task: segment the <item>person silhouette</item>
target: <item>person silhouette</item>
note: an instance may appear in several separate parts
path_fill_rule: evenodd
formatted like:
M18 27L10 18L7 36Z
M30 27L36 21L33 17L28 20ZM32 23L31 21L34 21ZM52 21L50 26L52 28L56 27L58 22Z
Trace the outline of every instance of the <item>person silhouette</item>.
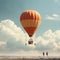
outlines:
M44 51L43 53L43 57L45 55Z
M47 57L48 56L48 52L46 52Z

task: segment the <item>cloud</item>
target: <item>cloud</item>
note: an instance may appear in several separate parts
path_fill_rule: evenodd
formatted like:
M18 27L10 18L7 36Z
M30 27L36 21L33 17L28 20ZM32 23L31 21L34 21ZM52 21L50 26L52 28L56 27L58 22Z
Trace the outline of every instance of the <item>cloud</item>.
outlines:
M15 40L19 40L23 38L22 37L18 38L16 37L23 36L24 36L24 32L18 27L15 25L13 21L9 20L3 20L5 21L1 21L0 26L0 32L2 37L2 35L6 38L7 36L8 40L10 36L13 38L15 38ZM20 33L20 34L19 35L19 33Z
M36 37L35 34L33 38L34 42L35 44L36 42L36 46L32 45L34 46L28 46L30 45L25 46L25 42L26 44L29 39L28 35L22 31L23 30L19 27L17 27L17 26L12 20L6 19L8 20L2 20L0 23L0 52L18 52L22 50L23 51L32 51L30 50L37 51L60 51L60 30L58 30L54 31L54 32L50 29L44 33L40 36ZM54 15L52 16L56 16L58 15Z
M3 52L4 51L8 51L6 52L11 51L16 51L20 49L28 50L32 48L28 46L25 46L25 42L27 42L26 39L28 40L29 38L27 34L23 32L21 28L20 27L16 27L18 26L12 21L8 19L6 20L2 20L0 23L0 41L1 45L0 43L1 47L0 50L1 48ZM4 48L3 50L2 48L4 44Z
M43 36L40 36L36 39L40 42L37 44L36 50L37 49L41 51L43 50L44 52L44 50L47 51L56 51L60 50L60 36L59 38L60 34L60 32L59 34L60 30L58 30L54 32L50 29L51 30L49 30L43 34L41 35Z
M52 14L51 16L47 15L46 18L48 20L60 20L60 15L58 14Z

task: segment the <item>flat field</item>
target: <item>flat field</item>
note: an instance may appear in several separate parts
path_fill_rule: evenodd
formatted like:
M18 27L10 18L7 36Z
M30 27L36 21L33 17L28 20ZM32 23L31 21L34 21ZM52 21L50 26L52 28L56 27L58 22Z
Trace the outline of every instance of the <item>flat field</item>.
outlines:
M49 57L39 57L41 56L36 57L32 56L28 57L22 56L24 57L18 56L0 56L0 60L60 60L60 57L51 57L53 56Z

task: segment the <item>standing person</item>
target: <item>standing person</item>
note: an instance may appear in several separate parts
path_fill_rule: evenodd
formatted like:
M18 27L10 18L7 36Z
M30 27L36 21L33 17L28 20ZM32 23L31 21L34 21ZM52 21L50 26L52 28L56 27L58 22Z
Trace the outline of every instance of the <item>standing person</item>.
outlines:
M48 56L48 52L46 52L47 57Z
M44 51L43 53L43 57L45 55Z

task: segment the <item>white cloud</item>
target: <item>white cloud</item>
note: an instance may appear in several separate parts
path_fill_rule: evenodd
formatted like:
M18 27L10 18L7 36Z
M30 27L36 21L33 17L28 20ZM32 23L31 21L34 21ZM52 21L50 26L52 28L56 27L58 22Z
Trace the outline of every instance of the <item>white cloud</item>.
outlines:
M1 42L1 45L4 44L3 42L6 42L5 46L4 46L6 48L6 50L4 49L3 51L10 51L11 50L11 51L18 50L18 49L25 49L26 48L26 49L29 49L28 45L27 47L25 47L26 37L28 39L29 38L26 33L23 32L21 28L16 26L16 24L12 21L8 19L7 20L3 20L0 22L0 41L3 41L3 42ZM2 46L1 46L2 47ZM0 49L1 49L1 48Z
M41 50L45 51L43 50L54 51L58 51L59 48L60 50L60 36L59 38L60 34L60 32L59 34L60 30L58 30L54 32L50 29L51 30L49 30L43 34L43 35L38 37L37 40L39 41L37 45L37 49L43 51Z
M52 14L51 16L47 15L46 18L48 20L60 20L60 15L58 14Z
M54 18L50 16L47 16L46 19L53 20L54 20Z
M21 40L23 35L24 36L25 36L24 32L18 27L15 25L13 21L9 20L3 20L5 21L1 21L0 26L0 32L2 37L2 33L5 38L7 37L9 40L10 35L12 38L15 38L15 40ZM16 38L19 37L21 38ZM4 35L5 33L5 37ZM20 34L19 35L19 33L20 33ZM8 38L8 36L9 36L9 37ZM24 38L24 37L23 36L23 38Z
M56 17L60 16L58 14L53 14L52 16Z
M32 45L34 46L27 46L29 45L25 46L25 41L26 43L29 39L28 35L22 31L22 29L18 27L17 26L14 22L8 19L9 20L2 20L0 23L0 53L1 51L6 52L10 52L15 51L13 52L23 50L28 51L32 50L35 51L33 50L38 51L59 51L60 49L60 30L58 30L54 31L54 32L50 29L44 33L43 32L42 36L35 37L35 34L33 38L33 39L36 44L36 46ZM56 14L52 16L58 16Z

